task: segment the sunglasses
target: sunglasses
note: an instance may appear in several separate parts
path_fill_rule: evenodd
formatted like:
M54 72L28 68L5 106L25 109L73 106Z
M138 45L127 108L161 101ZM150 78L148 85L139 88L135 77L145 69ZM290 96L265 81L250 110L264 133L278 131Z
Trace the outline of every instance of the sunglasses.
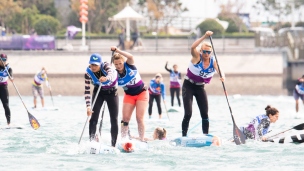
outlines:
M6 58L1 58L1 59L4 63L6 60Z
M210 54L211 52L212 51L203 50L203 54Z

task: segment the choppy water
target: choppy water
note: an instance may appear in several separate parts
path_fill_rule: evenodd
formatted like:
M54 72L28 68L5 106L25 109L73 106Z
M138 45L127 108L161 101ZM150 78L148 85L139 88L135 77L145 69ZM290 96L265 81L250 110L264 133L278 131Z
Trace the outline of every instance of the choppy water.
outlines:
M54 97L55 105L61 110L57 111L29 111L40 121L41 127L36 131L31 128L28 122L27 114L18 96L16 97L10 97L10 103L12 114L12 125L21 126L25 129L0 130L0 170L111 170L233 170L303 170L304 166L303 157L303 145L266 143L249 141L244 145L239 146L224 141L232 137L232 123L229 110L226 101L225 96L209 96L210 133L220 136L224 142L222 147L187 148L181 147L175 147L163 142L154 142L149 145L150 149L138 151L130 154L125 153L117 154L92 155L86 153L84 146L88 138L88 126L85 131L81 145L78 147L78 142L86 117L84 97ZM230 96L229 98L232 109L237 125L240 126L248 121L257 114L262 114L267 104L270 104L278 108L281 114L279 121L272 128L274 133L290 128L295 125L304 121L303 119L294 119L290 116L294 113L294 101L292 97L282 96ZM171 120L170 122L157 122L157 113L155 104L153 110L154 114L151 122L146 115L146 136L152 136L152 132L156 126L160 126L165 127L168 131L168 137L173 138L181 136L181 123L183 116L183 112L173 113L169 113ZM106 144L110 144L109 121L109 116L106 110L103 125L103 140ZM190 123L190 128L194 126L200 119L199 113L195 102L194 104L193 111L193 116ZM0 112L0 127L4 127L6 122L3 109L1 107ZM137 133L137 127L134 115L130 125L132 133ZM28 107L32 107L32 97L22 97ZM46 106L52 106L51 97L46 97ZM202 133L199 126L192 134L193 136ZM304 110L301 105L300 111L304 117ZM169 104L169 97L167 97L167 103ZM168 104L167 108L170 109Z

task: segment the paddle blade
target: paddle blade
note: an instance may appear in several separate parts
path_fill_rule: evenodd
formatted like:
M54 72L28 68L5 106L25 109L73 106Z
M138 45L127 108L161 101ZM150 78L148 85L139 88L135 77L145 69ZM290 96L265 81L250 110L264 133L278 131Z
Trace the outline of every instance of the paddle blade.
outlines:
M37 119L32 115L28 112L29 120L30 123L33 129L38 130L36 129L40 128L40 125Z
M244 135L240 129L234 124L233 129L233 133L234 141L236 145L245 144L246 139Z
M293 129L300 130L304 130L304 123L298 125L294 127L293 128Z

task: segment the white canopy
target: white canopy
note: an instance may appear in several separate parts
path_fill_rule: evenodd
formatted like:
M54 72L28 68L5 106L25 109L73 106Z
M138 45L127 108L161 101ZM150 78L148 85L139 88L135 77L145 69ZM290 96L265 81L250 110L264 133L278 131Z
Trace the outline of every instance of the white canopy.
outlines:
M126 20L126 33L127 41L130 41L130 20L143 20L145 19L142 15L138 13L127 4L125 8L118 13L112 17L109 18L110 21L117 21Z

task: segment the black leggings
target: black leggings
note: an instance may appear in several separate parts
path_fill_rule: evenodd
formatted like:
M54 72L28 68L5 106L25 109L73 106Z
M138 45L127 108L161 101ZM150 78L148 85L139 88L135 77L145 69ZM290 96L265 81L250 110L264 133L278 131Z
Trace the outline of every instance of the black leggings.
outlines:
M178 102L179 108L181 106L180 97L179 98L180 94L180 88L170 88L171 101L171 105L173 108L174 104L174 93L176 93L176 95Z
M11 115L9 105L9 95L7 85L0 85L0 97L5 113L6 118L7 120L7 124L10 124L11 119Z
M206 93L203 85L197 85L193 84L187 80L184 80L183 86L182 88L182 92L184 107L184 117L182 123L182 136L187 136L187 132L188 130L189 124L192 114L192 110L193 96L196 98L197 104L199 108L201 117L202 119L202 129L204 134L208 134L209 129L208 110L208 101Z
M156 101L159 115L163 114L162 113L161 104L161 95L157 95L149 94L150 95L149 100L149 104L148 111L149 115L153 115L152 114L153 100L155 99Z
M106 101L110 116L111 128L111 138L112 136L111 145L113 146L117 145L116 144L118 132L118 116L119 102L119 98L117 92L117 90L107 91L100 90L100 92L93 108L93 113L90 120L89 131L89 133L90 137L95 136L96 130L96 125L97 125L100 112L102 106L104 101ZM98 87L95 87L93 93L92 104L94 100L97 92Z

